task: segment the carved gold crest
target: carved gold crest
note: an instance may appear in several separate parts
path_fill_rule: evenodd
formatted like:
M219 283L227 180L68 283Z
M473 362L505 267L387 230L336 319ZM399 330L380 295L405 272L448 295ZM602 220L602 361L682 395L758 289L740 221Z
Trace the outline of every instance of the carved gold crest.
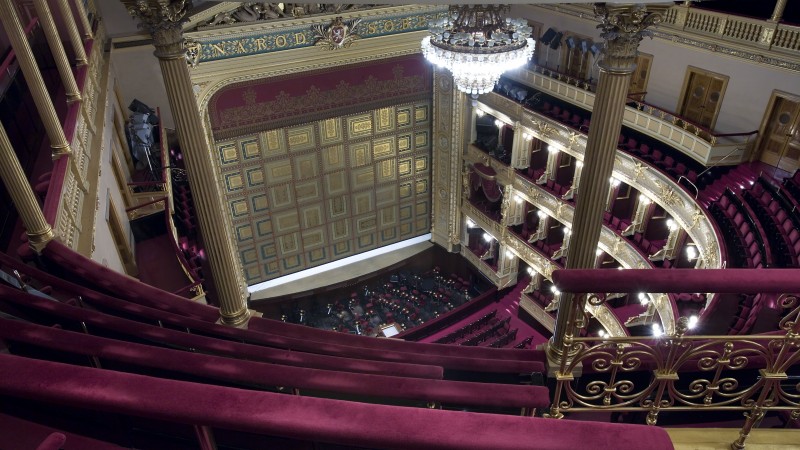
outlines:
M341 17L336 17L329 26L317 25L312 26L315 41L314 45L321 46L329 50L334 50L348 47L356 40L361 37L353 32L356 27L361 21L360 17L353 20L343 21Z

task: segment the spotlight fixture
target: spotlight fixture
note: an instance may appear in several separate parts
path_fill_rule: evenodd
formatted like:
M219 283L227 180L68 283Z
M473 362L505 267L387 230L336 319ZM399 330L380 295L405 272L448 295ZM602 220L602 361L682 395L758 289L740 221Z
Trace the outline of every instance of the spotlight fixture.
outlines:
M428 61L450 71L459 90L470 95L474 98L491 90L504 72L523 66L532 56L535 44L531 36L532 29L525 20L502 17L509 9L509 5L476 4L470 5L450 5L449 16L429 24L430 35L422 40L422 53Z

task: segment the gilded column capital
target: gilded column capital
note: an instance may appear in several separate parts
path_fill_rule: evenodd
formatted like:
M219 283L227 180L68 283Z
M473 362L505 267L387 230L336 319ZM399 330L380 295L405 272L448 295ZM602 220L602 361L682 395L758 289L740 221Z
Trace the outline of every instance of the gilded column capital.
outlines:
M621 73L632 73L635 68L635 60L639 43L646 36L652 36L651 32L646 28L661 23L664 11L673 4L617 4L595 3L595 13L602 23L596 27L601 30L600 36L606 41L599 64L606 71Z
M192 4L192 0L123 0L129 14L139 21L138 27L150 33L153 38L153 43L156 48L155 55L160 59L174 59L185 58L186 53L183 43L182 23L187 20L186 15Z

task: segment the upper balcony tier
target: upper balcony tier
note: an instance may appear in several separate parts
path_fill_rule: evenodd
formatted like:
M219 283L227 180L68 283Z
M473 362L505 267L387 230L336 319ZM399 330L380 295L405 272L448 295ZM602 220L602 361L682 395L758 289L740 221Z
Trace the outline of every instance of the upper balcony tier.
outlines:
M661 141L706 166L717 165L734 165L743 162L748 154L750 146L755 142L756 131L748 131L743 133L719 134L683 119L673 113L641 101L631 100L625 108L622 125ZM592 111L596 95L592 90L593 86L583 81L540 67L531 67L505 73L508 78L573 104L588 111ZM513 101L497 96L488 95L481 98L488 104L498 101L516 104ZM515 105L522 110L522 105Z

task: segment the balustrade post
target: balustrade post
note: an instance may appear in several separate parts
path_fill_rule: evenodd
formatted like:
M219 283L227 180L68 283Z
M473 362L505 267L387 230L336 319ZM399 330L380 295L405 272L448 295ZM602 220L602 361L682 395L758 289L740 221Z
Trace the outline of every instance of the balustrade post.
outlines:
M592 169L581 173L582 194L577 202L571 230L574 237L567 253L566 268L593 268L602 224L603 211L608 191L608 180L612 173L618 138L620 133L630 77L636 66L635 62L638 46L649 26L661 23L664 12L673 4L613 4L597 3L594 11L600 20L601 37L606 41L599 63L600 71L594 108L585 151L584 164ZM551 369L568 357L569 350L566 338L578 335L578 327L584 321L575 319L583 316L585 298L569 294L562 294L553 337L547 347L549 365Z

